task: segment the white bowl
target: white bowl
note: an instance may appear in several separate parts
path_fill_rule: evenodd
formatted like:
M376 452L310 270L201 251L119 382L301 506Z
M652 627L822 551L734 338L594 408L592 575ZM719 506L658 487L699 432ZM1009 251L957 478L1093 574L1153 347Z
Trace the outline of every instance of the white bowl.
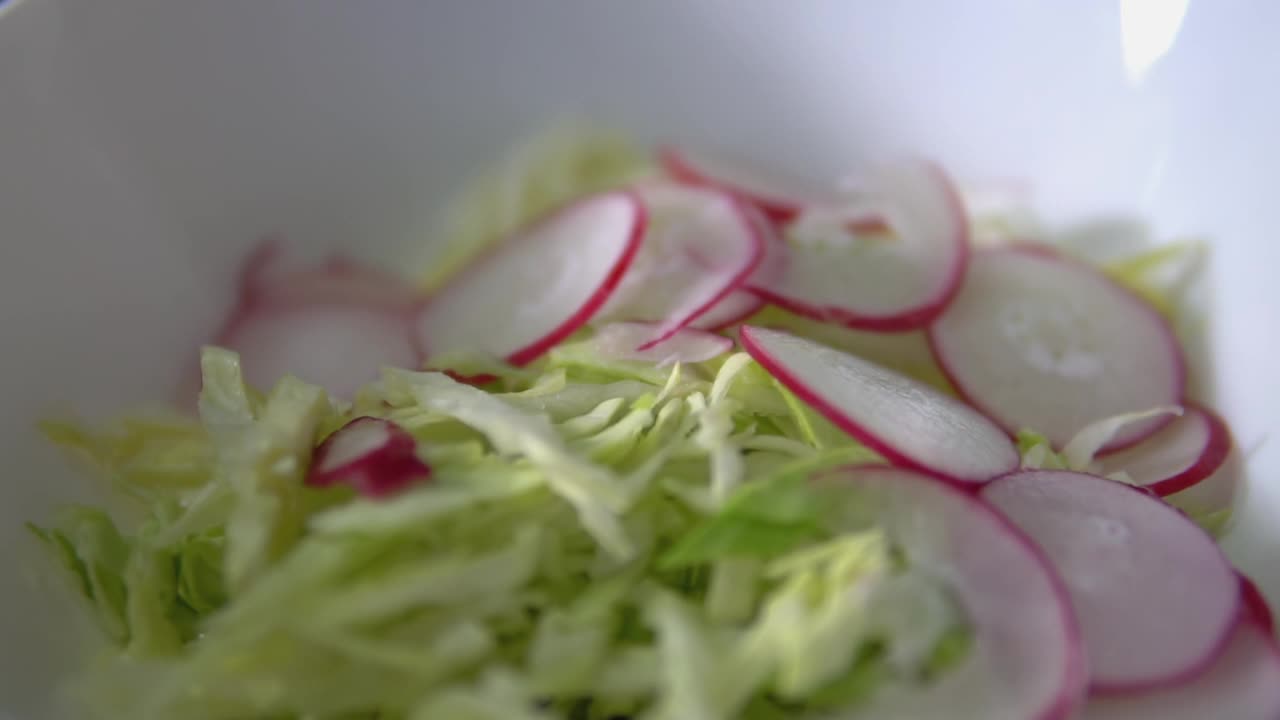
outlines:
M523 134L565 115L583 115L634 130L643 139L676 139L732 147L784 165L832 175L892 148L933 154L960 177L1031 179L1042 209L1057 219L1117 212L1151 218L1160 238L1192 231L1212 238L1212 344L1218 403L1249 455L1250 498L1228 546L1237 562L1280 601L1280 502L1280 442L1264 442L1280 425L1276 292L1280 253L1275 227L1280 110L1273 87L1280 49L1270 35L1280 24L1280 3L1129 0L1075 2L728 3L469 0L465 2L300 0L182 3L165 0L11 0L0 8L0 322L3 346L0 434L7 474L0 492L0 548L7 573L0 617L0 718L51 717L50 683L66 660L72 616L28 583L21 521L45 516L52 504L91 492L31 429L36 417L72 409L95 415L159 399L229 300L233 267L250 242L271 229L326 248L343 247L384 262L421 262L430 253L432 219L461 179Z

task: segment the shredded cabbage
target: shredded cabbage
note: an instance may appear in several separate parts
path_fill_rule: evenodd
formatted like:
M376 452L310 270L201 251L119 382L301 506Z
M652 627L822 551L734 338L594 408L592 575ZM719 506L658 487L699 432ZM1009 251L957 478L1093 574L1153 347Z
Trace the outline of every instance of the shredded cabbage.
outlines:
M806 480L816 470L880 459L800 404L744 354L659 369L596 359L570 345L568 356L548 357L481 390L438 372L388 371L350 406L336 405L318 388L288 377L264 394L245 385L235 353L207 348L199 417L127 419L98 430L67 422L47 423L45 432L134 500L143 520L130 526L95 508L72 508L47 527L31 527L112 647L76 684L89 712L103 718L584 718L768 718L780 708L824 710L854 706L885 682L914 682L965 633L961 615L939 587L912 604L876 598L907 581L879 530L842 528ZM375 413L408 429L433 467L433 480L386 499L357 499L349 488L311 488L303 482L313 448L358 413Z

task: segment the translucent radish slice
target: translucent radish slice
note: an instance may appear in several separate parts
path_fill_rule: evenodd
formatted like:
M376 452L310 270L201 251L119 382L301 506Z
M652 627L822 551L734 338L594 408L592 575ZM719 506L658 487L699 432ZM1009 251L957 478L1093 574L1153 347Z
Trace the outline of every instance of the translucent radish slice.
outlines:
M623 323L610 324L600 329L594 340L596 350L604 357L614 359L652 362L664 366L677 362L702 362L719 356L733 349L733 341L725 336L703 331L686 328L678 331L669 338L644 350L639 349L640 345L648 341L655 334L655 326L647 323Z
M1123 471L1136 484L1147 488L1159 496L1182 495L1181 500L1193 502L1197 510L1213 510L1230 506L1238 476L1236 464L1232 462L1233 443L1229 429L1222 419L1208 409L1187 405L1183 415L1140 443L1129 448L1109 453L1097 458L1099 474L1107 475Z
M956 598L973 631L973 645L967 658L926 687L881 687L854 716L887 720L923 720L963 718L990 720L1055 720L1069 717L1083 697L1086 678L1082 642L1065 589L1045 557L1024 534L973 494L945 482L910 471L882 467L847 469L823 474L819 483L848 483L869 492L855 496L855 512L872 514L905 555L911 568L941 581Z
M1183 351L1165 320L1145 302L1091 268L1046 252L1003 248L975 254L960 293L930 329L930 339L939 362L960 394L1012 432L1028 427L1042 433L1058 448L1070 440L1076 431L1098 419L1181 403L1185 382ZM1168 422L1168 415L1127 426L1105 448L1114 449L1136 443Z
M370 417L359 417L349 422L331 435L316 449L312 464L305 481L310 486L325 487L337 484L349 484L361 494L370 497L385 497L431 477L431 468L416 455L416 441L407 431L386 420Z
M641 346L652 346L668 338L720 304L759 268L765 257L765 239L760 222L753 212L726 194L712 189L687 187L669 183L655 183L637 189L651 219L640 252L614 297L598 317L598 321L641 321L654 323L654 335Z
M845 431L895 463L961 482L981 482L1016 468L1019 460L1015 447L999 427L963 403L923 383L854 356L784 332L746 325L740 331L741 344L763 367L800 398Z
M1203 674L1177 687L1146 693L1115 697L1097 697L1089 702L1081 716L1083 720L1203 720L1214 718L1237 720L1275 720L1280 717L1280 651L1273 636L1262 626L1246 616L1237 625L1222 656Z
M630 192L607 192L580 199L509 238L440 289L427 303L419 319L419 328L433 355L469 351L503 358L515 365L527 364L582 326L606 304L636 255L646 228L646 211L637 197Z
M752 292L740 290L735 290L727 295L706 312L696 318L689 324L689 328L708 331L721 331L732 327L746 320L764 308L766 303Z
M1065 581L1082 628L1095 693L1131 692L1180 685L1204 671L1222 655L1241 606L1240 584L1232 568L1212 538L1180 512L1148 494L1121 483L1086 474L1066 471L1023 471L999 478L983 488L981 494L1040 545Z
M383 367L418 368L422 360L411 323L401 314L374 307L351 305L324 304L271 307L251 307L240 313L215 343L239 352L247 381L256 388L267 389L287 373L307 381L322 386L335 396L350 399L361 386L378 379Z
M923 162L904 162L885 168L872 178L864 203L885 220L894 237L859 237L849 232L847 219L837 214L828 222L806 222L802 233L793 228L787 248L787 262L778 276L766 282L752 282L751 289L767 300L795 313L852 327L885 331L909 330L924 326L940 314L959 289L969 257L969 230L961 203L951 183L937 167Z
M785 222L794 219L806 205L836 205L842 200L835 191L817 184L763 169L741 159L717 154L668 147L660 149L658 156L660 164L671 176L684 183L715 188L731 193L740 199L759 208L774 222Z
M413 311L423 300L417 288L403 278L342 255L332 255L318 263L305 263L290 255L283 240L276 236L264 240L254 251L246 263L240 282L241 297L247 302L269 304L273 306L330 304L347 305L357 304Z

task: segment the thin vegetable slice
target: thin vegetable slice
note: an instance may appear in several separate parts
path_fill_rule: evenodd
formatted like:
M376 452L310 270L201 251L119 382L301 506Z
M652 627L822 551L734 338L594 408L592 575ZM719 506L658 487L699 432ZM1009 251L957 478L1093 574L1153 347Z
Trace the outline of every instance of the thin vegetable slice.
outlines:
M777 276L751 285L751 289L766 299L795 313L852 327L888 331L908 330L923 327L939 315L959 290L969 258L969 226L955 188L941 170L928 162L908 161L884 167L869 182L864 203L885 219L893 237L864 237L850 230L849 223L868 213L861 205L850 214L840 209L822 211L809 218L802 217L788 232L787 261Z
M963 482L982 482L1017 468L1019 458L1015 447L1001 429L971 408L925 384L862 359L783 332L745 325L739 334L744 348L768 371L794 393L842 429L896 464Z
M432 469L416 455L416 441L408 432L387 420L366 416L354 419L332 434L316 449L311 467L305 480L308 485L322 487L343 483L350 485L363 495L370 497L384 497L402 490L417 482L430 479Z
M710 311L741 286L760 266L765 257L765 238L760 225L749 209L729 195L711 189L687 187L668 183L649 183L638 190L651 220L638 258L627 273L614 297L600 314L600 321L646 321L656 323L651 337L640 346L644 349L663 341Z
M670 175L680 181L693 185L716 188L734 195L740 199L761 209L769 219L779 223L794 220L807 205L836 205L840 200L837 193L801 179L784 177L775 172L751 165L741 159L683 148L667 147L658 152L659 162Z
M1230 718L1234 720L1273 720L1280 717L1280 649L1264 618L1246 610L1238 621L1224 653L1206 672L1178 687L1130 696L1096 698L1090 701L1082 714L1082 720L1202 720L1206 718Z
M733 341L727 337L709 332L688 328L681 329L669 338L644 350L638 349L655 335L656 326L649 323L622 322L606 325L599 330L593 341L597 352L606 359L648 361L663 366L677 362L684 363L702 362L720 356L732 349Z
M433 355L463 352L476 352L504 358L513 365L526 365L585 324L606 304L636 255L647 224L645 208L633 193L617 191L601 193L580 199L510 237L439 290L426 305L419 319L419 328Z
M1192 513L1214 512L1230 507L1239 481L1239 469L1229 428L1219 416L1205 408L1187 404L1184 414L1142 442L1129 448L1106 454L1098 458L1099 474L1124 472L1134 484L1141 486Z
M1176 509L1125 484L1082 473L1044 470L1019 472L997 479L983 488L982 495L1039 543L1066 582L1084 634L1094 692L1129 692L1180 685L1203 672L1218 659L1226 646L1241 605L1239 580L1214 540Z
M951 718L982 718L992 720L1049 720L1069 717L1082 698L1086 679L1082 643L1065 588L1038 548L1005 518L972 494L940 480L906 470L887 468L853 468L825 473L817 483L837 487L846 483L868 492L852 505L854 513L869 513L884 525L891 541L900 548L914 570L939 578L954 595L973 631L973 648L962 663L927 687L883 687L861 711L840 717L915 720Z
M1045 251L1001 249L976 254L958 297L930 329L930 339L938 361L958 391L968 400L1013 433L1027 427L1042 433L1058 448L1065 444L1078 430L1096 420L1181 403L1185 382L1184 354L1169 326L1153 308L1097 271ZM1119 433L1105 449L1127 446L1153 433L1170 420L1167 415L1131 425Z

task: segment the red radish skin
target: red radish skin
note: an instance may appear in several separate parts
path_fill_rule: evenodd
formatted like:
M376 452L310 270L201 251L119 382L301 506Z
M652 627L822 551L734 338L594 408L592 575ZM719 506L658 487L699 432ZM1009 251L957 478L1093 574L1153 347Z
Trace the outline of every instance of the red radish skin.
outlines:
M907 557L912 569L946 584L973 630L973 648L962 663L925 687L886 686L875 693L857 716L884 720L950 720L954 718L981 718L985 720L1063 720L1073 716L1084 696L1087 676L1079 627L1072 612L1066 589L1045 556L1025 534L975 495L945 481L911 471L880 466L827 471L815 480L819 488L851 486L867 491L851 496L853 516L865 515L870 501L891 540ZM840 513L839 494L827 505Z
M429 299L419 319L419 326L433 354L461 351L478 351L505 358L511 365L522 366L537 358L587 323L608 301L636 256L647 226L647 213L643 204L633 192L613 191L578 199L512 236L454 278ZM569 267L569 261L590 264L586 267ZM591 248L595 254L587 255L583 248Z
M1081 715L1081 720L1207 720L1213 718L1236 720L1275 720L1280 717L1280 650L1272 633L1245 611L1238 621L1225 650L1215 664L1200 675L1177 687L1145 693L1113 697L1096 697L1090 700Z
M1206 493L1187 493L1202 484L1223 490L1215 502L1196 502L1192 504L1213 506L1198 509L1207 510L1229 507L1235 484L1235 469L1231 461L1234 445L1229 427L1217 414L1206 408L1187 403L1184 407L1184 414L1139 444L1117 451L1107 453L1098 458L1100 475L1123 471L1135 482L1162 497L1173 496L1186 492L1182 500L1195 500L1198 494L1208 501Z
M959 291L970 257L969 227L960 198L945 174L933 164L912 161L885 170L874 189L894 239L847 240L860 250L842 259L839 250L788 243L786 266L776 279L749 285L761 298L799 315L855 328L888 332L922 328L940 315Z
M1275 631L1274 619L1270 608L1265 598L1255 583L1247 576L1242 573L1238 573L1241 586L1241 593L1242 603L1249 618L1269 635L1274 635Z
M1147 302L1093 268L1055 254L1016 246L975 252L964 283L954 301L929 329L929 342L939 365L958 394L1014 434L1025 427L1041 432L1060 448L1081 428L1098 419L1182 403L1186 380L1184 353L1169 325ZM1164 427L1172 418L1164 416L1130 426L1104 447L1104 452L1132 446Z
M677 180L691 185L714 188L728 192L746 202L759 208L773 222L784 223L794 219L808 202L821 201L834 201L834 197L800 199L796 197L789 197L788 191L753 189L749 188L750 181L742 181L743 176L753 174L758 171L714 171L709 166L716 162L704 157L700 163L697 154L672 147L663 147L658 150L659 163L667 173ZM737 183L732 176L740 177Z
M840 428L898 466L910 468L961 483L980 483L1015 469L1020 461L1016 449L1000 428L968 406L930 386L857 357L784 332L752 326L742 326L739 340L746 351L782 384Z
M1094 694L1123 694L1177 686L1205 671L1219 658L1230 638L1241 603L1240 584L1228 561L1213 540L1181 512L1131 486L1083 473L1043 470L1018 472L997 479L983 487L980 494L1032 538L1044 550L1067 585L1082 628L1092 674L1091 685Z
M656 323L653 336L640 345L645 350L667 339L719 305L759 269L766 256L765 227L755 211L725 193L713 189L687 187L672 183L650 183L636 189L651 219L640 253L610 303L600 313L596 321L642 321Z
M681 329L667 339L653 346L640 350L641 345L654 335L656 326L649 323L614 323L600 328L593 341L598 352L603 356L610 359L652 362L662 367L676 362L687 363L703 362L727 353L733 348L733 341L721 335L689 328Z
M399 492L414 484L429 480L432 474L430 466L416 456L416 441L408 432L387 420L366 416L354 419L332 434L316 449L305 483L313 487L327 487L339 484L348 484L361 495L372 498L383 498Z
M696 186L713 188L732 194L740 200L759 209L771 223L783 225L796 219L807 207L815 205L826 206L838 204L842 201L837 192L826 192L813 188L801 191L797 180L751 178L761 171L743 166L736 169L717 167L726 164L735 165L731 160L713 160L708 156L672 147L659 148L657 155L661 167L677 181ZM875 217L849 224L850 231L856 233L872 233L885 232L887 228L882 220ZM784 185L788 187L765 187Z

